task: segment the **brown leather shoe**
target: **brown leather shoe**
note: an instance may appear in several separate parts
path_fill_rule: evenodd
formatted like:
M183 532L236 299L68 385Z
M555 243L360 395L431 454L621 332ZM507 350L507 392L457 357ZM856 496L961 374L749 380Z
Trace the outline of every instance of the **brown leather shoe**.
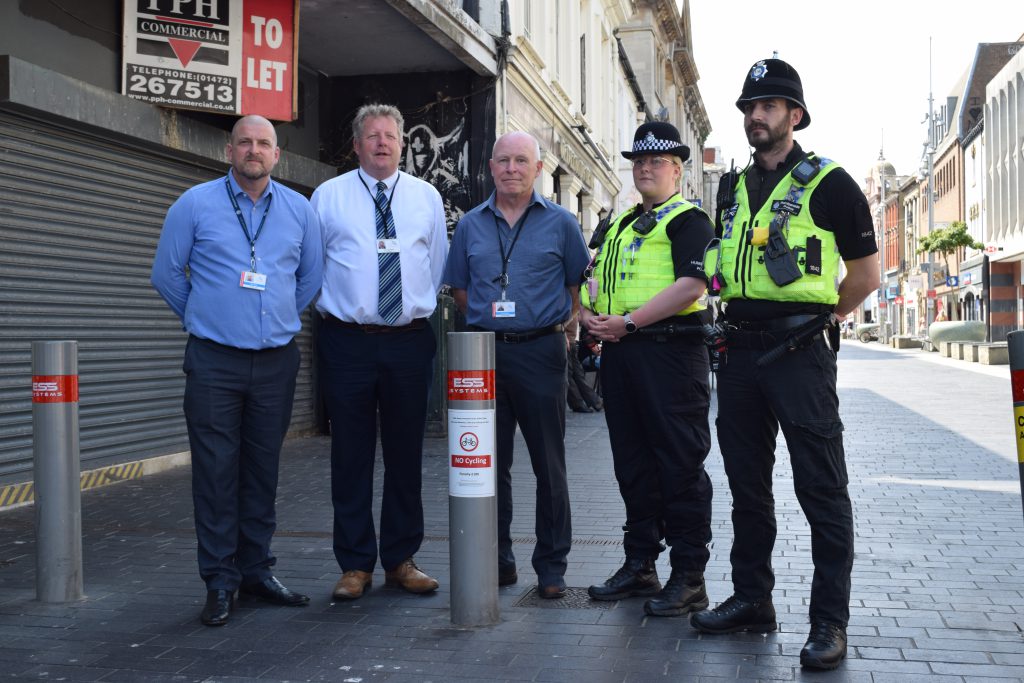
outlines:
M368 572L357 570L350 570L343 573L341 577L334 587L332 595L336 599L356 599L361 597L364 593L372 584L372 572Z
M386 572L386 585L399 586L411 593L425 593L435 591L439 585L435 579L420 571L412 558L408 558L397 567Z

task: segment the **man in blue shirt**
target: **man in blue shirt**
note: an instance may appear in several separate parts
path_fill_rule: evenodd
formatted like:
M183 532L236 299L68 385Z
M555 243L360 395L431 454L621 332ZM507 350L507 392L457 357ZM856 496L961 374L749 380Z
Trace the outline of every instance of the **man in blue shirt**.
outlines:
M300 329L299 313L311 303L321 285L323 262L319 223L306 198L269 178L280 154L273 125L260 116L246 116L235 123L226 152L231 168L227 176L190 188L169 209L155 256L151 282L189 332L183 367L186 377L184 408L192 455L193 497L200 573L208 589L201 622L216 627L228 621L236 588L241 595L289 606L304 606L310 599L285 588L270 572L276 561L269 548L276 524L275 503L280 449L290 421L300 354L293 337Z
M510 132L496 140L489 165L497 189L488 200L462 217L454 234L444 277L453 290L453 297L472 329L496 332L495 390L496 402L499 586L517 582L517 573L511 538L512 503L511 472L514 434L517 422L526 440L537 482L536 521L537 543L532 557L542 598L562 598L566 590L564 578L571 541L571 517L565 466L566 344L562 323L575 317L579 307L579 284L590 257L578 223L572 213L540 196L532 188L543 167L537 140L525 132Z

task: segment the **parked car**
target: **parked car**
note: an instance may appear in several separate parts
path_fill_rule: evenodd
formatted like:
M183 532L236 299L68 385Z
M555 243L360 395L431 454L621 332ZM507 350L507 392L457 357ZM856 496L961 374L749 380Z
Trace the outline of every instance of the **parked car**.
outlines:
M879 339L878 333L880 327L878 323L861 323L856 325L855 334L858 339L863 343L868 343Z

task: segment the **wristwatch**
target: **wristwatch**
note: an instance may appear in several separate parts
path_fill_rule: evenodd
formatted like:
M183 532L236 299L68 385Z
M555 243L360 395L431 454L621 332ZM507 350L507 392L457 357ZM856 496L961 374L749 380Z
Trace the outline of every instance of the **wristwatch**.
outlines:
M637 331L638 327L636 323L632 319L630 314L626 312L624 319L625 329L627 333L633 333Z

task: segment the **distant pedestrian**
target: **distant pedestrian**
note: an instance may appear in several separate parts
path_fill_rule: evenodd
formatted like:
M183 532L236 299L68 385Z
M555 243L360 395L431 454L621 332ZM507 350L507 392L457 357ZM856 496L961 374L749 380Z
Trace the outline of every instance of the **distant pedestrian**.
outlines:
M567 402L572 412L587 413L597 412L603 410L603 400L596 390L587 382L586 373L581 363L579 350L582 343L577 339L579 327L576 317L565 323L565 332L567 343L567 354L568 358L567 367Z
M834 162L801 149L792 134L811 123L798 73L789 64L775 58L758 61L748 70L738 102L754 161L729 190L735 198L724 204L719 246L720 268L708 273L721 285L728 350L718 376L718 437L733 498L732 596L713 609L692 615L691 624L703 633L768 632L778 629L772 594L774 582L771 559L776 533L772 477L778 431L781 427L789 450L796 496L809 523L814 573L811 584L809 636L799 656L802 666L817 669L834 669L846 655L854 532L836 384L837 319L852 313L878 284L879 274L872 220L864 195L851 177ZM785 344L791 348L773 362L758 364L767 351Z
M422 455L428 396L437 342L428 318L435 308L448 246L442 197L432 185L399 170L405 120L394 106L371 104L359 108L353 121L353 144L360 167L321 184L311 200L323 228L326 260L322 293L316 305L324 320L319 337L320 378L331 429L331 478L334 515L334 552L342 573L332 592L334 599L358 599L370 587L378 555L378 539L373 520L373 474L379 422L384 475L379 538L379 555L386 582L416 594L437 590L438 581L420 570L414 560L424 538L422 498Z
M495 332L499 586L517 582L517 569L511 541L513 441L517 423L526 442L536 478L536 543L533 558L541 598L562 598L567 588L564 579L571 542L571 515L565 464L566 344L562 323L578 313L578 285L590 257L578 223L572 213L540 196L533 187L543 167L537 140L525 132L510 132L496 140L489 164L496 188L489 199L462 217L454 234L444 279L453 289L453 297L472 329Z
M249 115L235 122L226 151L231 167L227 176L190 188L168 210L154 261L151 282L189 332L183 367L186 377L184 408L191 450L193 498L200 574L209 590L200 621L212 627L228 622L235 593L289 606L306 605L309 599L284 587L270 572L276 561L269 547L276 525L275 503L280 449L290 421L300 356L294 337L301 327L299 316L319 291L322 275L322 246L318 220L304 197L272 180L270 174L279 158L276 133L269 120Z
M648 596L643 609L651 616L681 616L708 606L703 574L709 555L712 485L703 465L712 444L708 419L710 402L708 355L699 329L712 321L707 302L703 256L714 230L708 215L678 194L685 162L691 153L674 126L666 121L641 124L635 133L632 149L621 154L632 162L634 183L643 200L614 219L596 256L592 274L582 295L582 324L604 345L600 375L617 482L626 508L623 566L602 584L589 587L589 595L596 600L616 600L633 596ZM666 545L670 546L671 575L663 588L654 563Z

